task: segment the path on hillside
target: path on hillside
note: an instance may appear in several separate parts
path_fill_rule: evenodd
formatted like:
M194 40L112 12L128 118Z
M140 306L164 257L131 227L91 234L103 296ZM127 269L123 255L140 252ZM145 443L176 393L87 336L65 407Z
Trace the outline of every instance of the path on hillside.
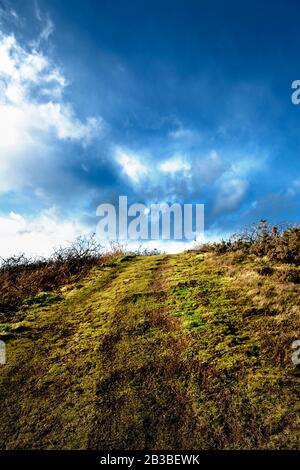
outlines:
M168 315L166 309L167 294L164 284L164 275L168 265L169 257L165 255L148 257L126 257L120 262L96 272L84 284L65 293L65 300L51 305L33 307L13 333L8 350L9 362L0 381L0 392L2 396L2 417L0 428L0 439L5 448L150 448L154 446L164 448L188 446L190 442L190 432L197 425L193 409L178 379L184 373L180 355L189 341L188 334L181 329L179 320Z
M102 339L99 352L99 377L97 381L94 424L89 440L89 447L103 449L168 448L186 448L191 445L193 433L197 426L197 415L180 382L180 378L184 378L184 362L182 356L190 340L188 333L183 331L179 320L168 315L166 306L167 300L167 291L164 278L169 260L168 256L158 256L145 259L123 271L115 282L118 286L114 300L115 306L111 316L111 322L108 332Z
M39 296L6 324L0 324L0 339L6 340L8 363L0 368L0 449L172 449L299 448L299 375L294 369L289 356L291 341L300 330L299 314L299 286L283 285L274 277L270 279L257 274L256 261L235 259L199 253L182 253L177 255L124 256L103 267L94 268L84 280L64 287L59 295Z

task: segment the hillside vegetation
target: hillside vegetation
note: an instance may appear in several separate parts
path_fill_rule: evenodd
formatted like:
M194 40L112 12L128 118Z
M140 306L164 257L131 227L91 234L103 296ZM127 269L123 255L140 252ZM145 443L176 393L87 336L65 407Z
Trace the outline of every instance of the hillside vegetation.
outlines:
M7 344L7 364L0 366L0 448L5 449L249 449L261 448L295 449L300 447L300 371L291 361L291 343L300 336L299 279L299 235L292 228L288 246L295 256L284 259L278 246L286 246L286 236L261 228L254 242L229 242L174 255L158 254L152 256L116 253L93 264L78 277L78 273L62 276L60 284L51 290L33 289L29 295L15 299L13 306L1 309L0 338ZM275 254L264 248L259 252L254 249L255 244L271 243ZM280 237L273 247L274 236ZM9 301L7 288L5 306Z

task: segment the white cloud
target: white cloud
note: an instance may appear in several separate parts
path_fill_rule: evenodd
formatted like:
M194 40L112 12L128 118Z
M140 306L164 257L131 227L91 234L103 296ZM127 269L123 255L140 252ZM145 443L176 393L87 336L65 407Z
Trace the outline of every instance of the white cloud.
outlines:
M294 196L300 193L300 178L298 178L293 181L292 182L290 186L287 191L288 196Z
M193 187L196 188L204 187L206 185L211 185L215 183L221 176L226 170L226 163L215 150L211 150L208 154L202 155L198 155L194 156L193 161L193 172L192 170Z
M0 216L0 224L1 228L0 237L0 256L3 258L16 254L24 252L27 256L47 256L51 255L54 249L60 246L65 246L74 241L77 236L81 234L88 233L88 229L79 224L78 222L70 220L61 220L54 207L43 211L39 215L34 218L29 218L13 212L9 214Z
M159 165L159 168L161 172L175 174L173 173L181 172L187 175L191 169L191 165L183 158L179 156L166 160Z
M92 231L87 227L74 220L62 220L54 207L43 211L34 218L13 212L5 215L0 215L0 258L5 258L14 255L24 253L29 257L43 256L46 257L50 256L56 248L68 246L73 241L80 235L89 235ZM174 241L150 240L142 242L138 241L129 241L123 245L128 250L132 250L147 249L152 250L156 248L161 251L169 253L177 253L195 246L195 241ZM110 249L110 243L100 240L103 249Z
M47 74L47 69L51 66L47 59L40 53L35 50L28 52L20 46L13 35L7 35L1 34L0 39L0 72L2 80L6 80L5 84L5 89L12 85L17 85L23 88L24 95L29 86L41 79L43 80Z
M0 7L0 25L7 23L5 22L12 23L18 25L22 24L22 20L13 8L10 7L5 1L6 0L2 0Z
M36 1L35 6L35 15L37 19L40 23L42 27L39 37L33 44L39 45L42 41L47 41L50 36L54 31L55 27L54 28L54 24L49 16L50 15L43 16L37 3Z
M184 139L193 138L195 135L193 131L189 129L180 127L177 130L169 132L168 136L175 140L180 139Z
M122 171L132 182L137 183L148 173L149 169L145 164L141 162L140 157L132 153L128 153L128 152L121 149L116 149L116 160L121 167L122 167Z
M76 141L83 145L87 145L94 137L101 135L103 128L103 123L100 118L92 117L83 122L77 116L71 104L64 101L63 96L67 81L59 68L53 63L51 59L33 47L28 48L22 47L13 35L5 35L0 32L0 153L1 157L0 168L0 192L7 190L21 189L20 186L15 187L19 164L27 160L33 163L33 159L52 151L52 147L55 141ZM22 182L26 185L26 177L24 173ZM49 158L55 160L55 155L51 154ZM16 184L22 184L20 176ZM41 162L35 161L35 165Z
M221 170L218 177L218 172L216 172L217 179L214 180L214 187L216 192L214 206L214 212L219 213L221 212L226 213L236 210L240 207L244 200L252 177L256 173L262 170L265 166L266 156L264 155L257 156L253 155L232 155L230 157L225 158L223 164L216 151L212 151L210 154L209 161L214 164L215 168Z
M214 208L216 212L231 212L239 207L246 193L248 186L247 181L237 178L232 177L228 178L225 177L219 184L215 202L215 206Z
M265 156L262 155L258 157L250 155L246 155L246 156L241 157L236 161L232 164L231 169L232 172L240 177L243 177L255 172L259 171L265 167Z
M40 34L40 38L43 40L47 41L49 37L54 31L54 25L52 21L48 16L45 23L45 24Z

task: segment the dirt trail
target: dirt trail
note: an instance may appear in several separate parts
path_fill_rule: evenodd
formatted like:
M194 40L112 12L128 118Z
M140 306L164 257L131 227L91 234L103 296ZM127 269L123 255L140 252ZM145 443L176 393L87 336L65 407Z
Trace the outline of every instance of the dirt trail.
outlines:
M169 316L166 308L167 294L164 282L164 272L168 265L169 258L164 256L154 258L146 258L143 263L143 277L147 279L142 288L140 282L133 281L129 286L125 296L118 299L109 331L104 337L99 351L100 371L96 394L94 427L89 440L89 447L101 449L117 448L121 449L186 448L191 446L192 440L191 433L197 426L197 420L192 406L182 388L179 380L184 368L181 354L186 348L189 338L182 330L179 320Z
M93 272L78 287L74 286L64 292L64 300L48 305L34 306L19 319L24 320L11 324L11 330L7 335L7 364L0 369L0 448L6 449L21 448L86 448L94 402L95 386L95 376L97 369L97 357L95 353L111 321L110 314L113 309L118 281L123 272L134 269L140 261L137 257Z
M190 433L196 426L193 409L182 386L185 369L181 355L189 341L188 333L181 328L181 322L168 314L168 295L164 279L170 258L167 254L149 257L126 257L118 263L93 274L83 282L82 288L66 291L64 301L51 305L32 309L19 330L10 340L8 350L9 362L1 372L0 380L1 408L0 442L2 448L90 448L97 449L170 448L191 447Z

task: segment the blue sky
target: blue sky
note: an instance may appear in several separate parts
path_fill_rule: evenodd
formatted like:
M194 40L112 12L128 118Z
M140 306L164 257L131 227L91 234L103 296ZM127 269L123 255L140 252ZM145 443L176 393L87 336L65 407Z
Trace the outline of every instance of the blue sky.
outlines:
M206 235L210 239L227 235L263 217L274 223L284 221L299 222L300 168L300 107L291 103L291 82L300 78L299 2L290 0L272 2L250 1L180 1L28 0L0 1L0 256L15 251L47 253L57 244L63 244L79 233L95 229L97 221L95 214L98 204L115 201L118 195L126 194L132 202L152 203L157 202L205 203Z

